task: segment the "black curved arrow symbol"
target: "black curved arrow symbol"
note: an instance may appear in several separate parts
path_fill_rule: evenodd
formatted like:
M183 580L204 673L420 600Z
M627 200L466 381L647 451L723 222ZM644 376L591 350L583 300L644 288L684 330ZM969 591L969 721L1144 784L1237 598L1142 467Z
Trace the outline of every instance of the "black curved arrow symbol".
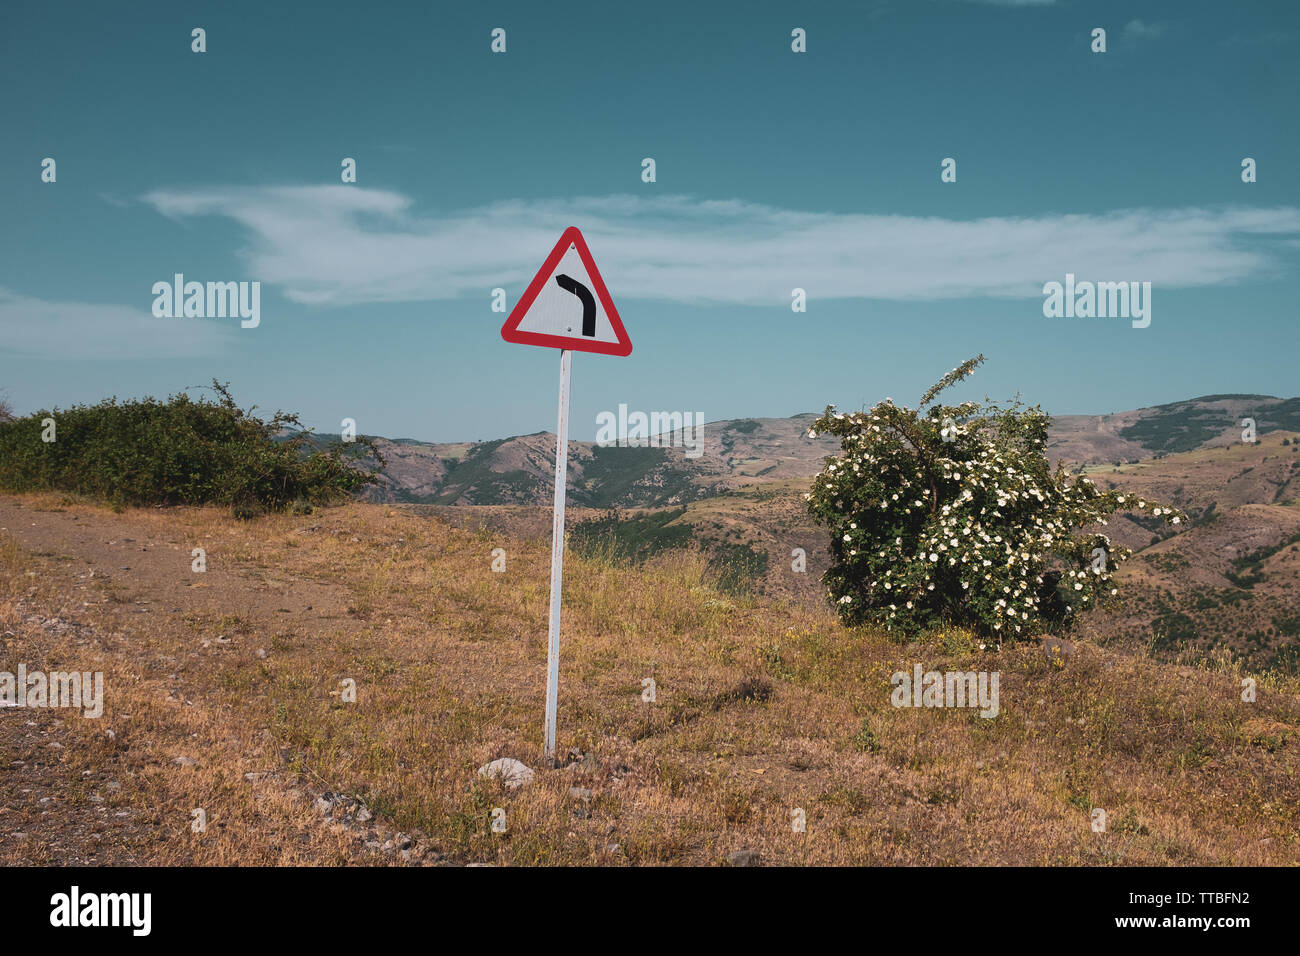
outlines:
M596 303L591 291L583 284L566 275L561 274L555 276L555 281L560 288L578 297L583 305L582 336L595 337Z

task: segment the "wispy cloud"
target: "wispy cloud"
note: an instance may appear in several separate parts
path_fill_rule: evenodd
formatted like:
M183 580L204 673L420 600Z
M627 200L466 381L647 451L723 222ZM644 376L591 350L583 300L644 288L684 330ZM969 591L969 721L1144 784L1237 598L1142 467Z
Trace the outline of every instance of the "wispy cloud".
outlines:
M1159 288L1211 286L1276 272L1284 240L1300 236L1300 211L1295 208L1127 209L1108 213L962 220L886 215L803 212L734 200L701 200L680 196L644 198L627 195L539 201L507 201L437 216L414 213L411 200L395 192L341 186L236 188L155 191L143 199L169 218L220 216L241 224L250 236L245 255L251 278L281 285L290 300L315 304L414 301L485 295L495 285L517 290L529 280L565 226L579 225L615 295L631 298L750 304L788 302L792 287L804 287L811 298L913 300L1040 295L1042 284L1069 271L1084 276L1150 281Z
M0 350L36 358L69 359L166 359L208 356L222 352L231 333L204 319L160 319L153 316L149 308L50 300L25 296L0 286Z
M1160 37L1165 31L1165 24L1157 23L1148 24L1139 19L1134 19L1126 24L1123 31L1124 38L1132 40Z

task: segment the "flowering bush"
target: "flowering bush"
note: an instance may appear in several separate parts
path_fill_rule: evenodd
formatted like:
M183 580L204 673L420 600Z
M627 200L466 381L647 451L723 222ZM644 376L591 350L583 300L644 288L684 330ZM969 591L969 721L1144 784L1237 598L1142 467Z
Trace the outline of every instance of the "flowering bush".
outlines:
M1044 454L1050 418L1037 406L969 402L954 406L931 404L940 392L970 375L983 360L982 354L953 370L924 395L916 411L885 400L866 412L843 414L830 405L809 434L832 433L841 439L842 455L827 460L806 498L812 515L830 529L832 566L822 579L846 624L872 623L907 633L944 623L962 625L991 636L1023 636L1068 625L1076 614L1115 594L1114 569L1132 553L1093 530L1118 510L1136 510L1179 525L1186 517L1174 508L1115 491L1100 492L1087 477L1071 478L1059 464L1053 473Z

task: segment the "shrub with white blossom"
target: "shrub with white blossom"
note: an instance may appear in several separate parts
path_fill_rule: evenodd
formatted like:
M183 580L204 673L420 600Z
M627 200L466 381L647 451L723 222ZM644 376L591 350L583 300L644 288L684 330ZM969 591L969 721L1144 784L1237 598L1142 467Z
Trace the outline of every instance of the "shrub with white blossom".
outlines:
M924 395L916 411L885 400L864 413L844 414L829 406L810 432L838 435L843 454L827 461L806 497L812 516L830 529L832 566L822 579L846 624L871 623L908 634L944 623L965 626L999 640L1059 629L1115 591L1114 570L1132 554L1098 531L1117 510L1157 516L1176 526L1187 519L1180 511L1141 497L1097 489L1088 478L1069 476L1059 464L1053 472L1044 453L1050 419L1038 406L968 402L953 406L931 404L941 391L969 376L984 359L981 355L954 369Z

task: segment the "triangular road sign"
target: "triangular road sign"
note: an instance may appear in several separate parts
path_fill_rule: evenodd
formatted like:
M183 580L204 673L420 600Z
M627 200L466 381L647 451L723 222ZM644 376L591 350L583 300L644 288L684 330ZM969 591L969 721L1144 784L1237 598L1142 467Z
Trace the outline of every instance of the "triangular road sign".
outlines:
M577 227L569 227L565 231L515 306L501 330L502 338L508 342L623 356L631 353L632 345L583 237Z

